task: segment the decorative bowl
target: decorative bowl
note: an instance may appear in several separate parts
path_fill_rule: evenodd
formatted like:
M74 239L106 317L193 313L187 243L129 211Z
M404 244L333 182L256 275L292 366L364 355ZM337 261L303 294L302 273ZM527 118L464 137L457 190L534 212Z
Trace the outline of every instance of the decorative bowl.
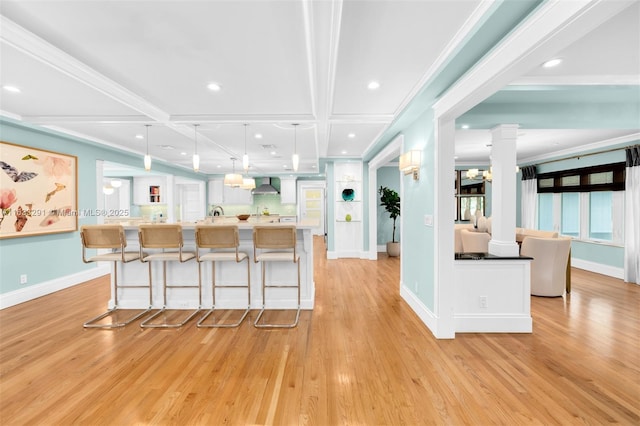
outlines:
M342 191L342 197L344 201L353 201L355 197L355 190L351 188L347 188Z
M250 216L250 214L241 214L237 215L237 217L240 221L244 221L248 219Z

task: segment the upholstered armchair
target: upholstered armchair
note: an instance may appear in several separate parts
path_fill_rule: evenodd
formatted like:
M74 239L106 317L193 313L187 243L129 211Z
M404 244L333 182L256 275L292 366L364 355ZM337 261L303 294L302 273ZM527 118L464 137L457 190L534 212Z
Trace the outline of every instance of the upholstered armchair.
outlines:
M532 257L531 268L531 294L537 296L557 297L563 295L566 287L567 279L567 271L568 259L570 251L571 240L566 238L545 238L528 236L523 240L520 252L522 256Z
M472 231L474 230L474 228L472 224L455 224L454 227L454 249L455 253L463 253L464 251L462 245L462 240L460 234L461 230L464 229L468 229Z
M484 232L475 232L471 230L467 229L461 229L460 232L462 247L464 253L488 253L488 245L491 237L488 233Z

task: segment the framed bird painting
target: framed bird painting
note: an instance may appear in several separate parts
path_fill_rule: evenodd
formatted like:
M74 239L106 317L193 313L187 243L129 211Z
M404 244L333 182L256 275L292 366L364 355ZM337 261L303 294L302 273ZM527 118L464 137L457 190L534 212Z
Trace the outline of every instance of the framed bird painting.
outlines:
M77 156L70 155L3 142L0 143L0 239L77 231L78 220L77 195Z

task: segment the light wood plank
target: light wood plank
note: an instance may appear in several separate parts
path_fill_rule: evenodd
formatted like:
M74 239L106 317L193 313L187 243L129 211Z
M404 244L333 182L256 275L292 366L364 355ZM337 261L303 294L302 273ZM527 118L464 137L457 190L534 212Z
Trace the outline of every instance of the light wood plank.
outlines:
M0 311L0 423L8 425L127 424L231 425L252 424L304 425L495 424L640 424L640 368L640 289L633 284L572 268L573 293L562 298L532 298L533 334L458 334L455 340L436 340L399 296L399 259L381 255L377 262L355 259L325 260L323 239L315 238L316 310L302 312L298 328L287 330L257 330L251 325L256 311L238 329L197 329L194 321L179 330L140 329L136 323L119 330L83 330L82 322L103 310L109 297L108 276Z

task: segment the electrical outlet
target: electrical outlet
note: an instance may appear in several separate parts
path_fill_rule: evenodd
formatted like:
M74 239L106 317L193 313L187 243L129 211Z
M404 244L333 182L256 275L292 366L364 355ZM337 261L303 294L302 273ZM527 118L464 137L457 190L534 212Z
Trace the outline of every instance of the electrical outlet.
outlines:
M479 300L480 306L480 308L488 308L488 297L486 296L480 296Z
M20 284L27 284L28 280L27 278L27 274L21 274L20 277Z

